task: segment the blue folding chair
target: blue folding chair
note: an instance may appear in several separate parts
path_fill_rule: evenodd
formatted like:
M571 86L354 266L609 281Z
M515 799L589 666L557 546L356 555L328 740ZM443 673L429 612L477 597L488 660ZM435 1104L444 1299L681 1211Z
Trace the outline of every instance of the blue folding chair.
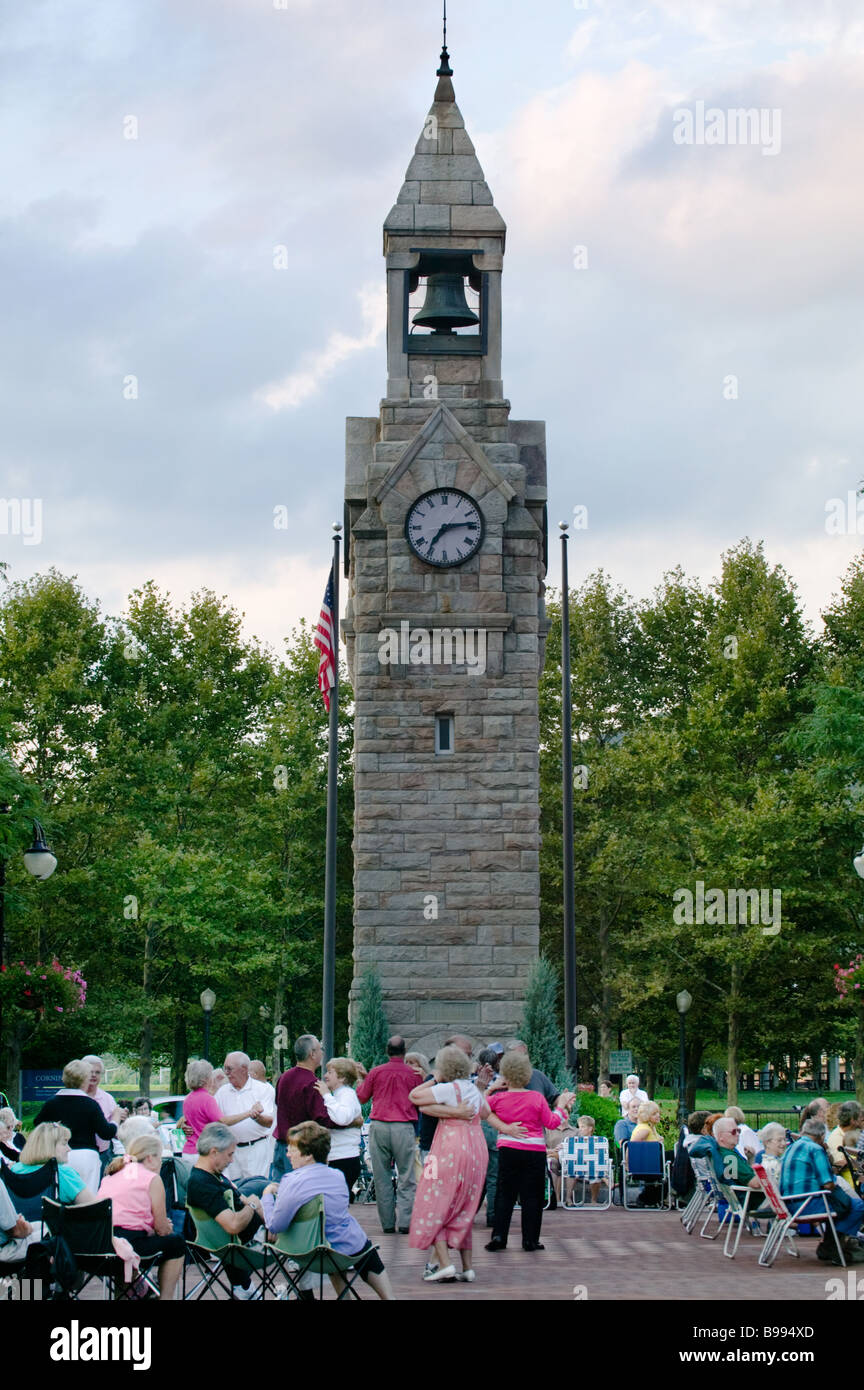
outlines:
M647 1182L661 1187L660 1208L669 1202L671 1190L670 1179L670 1163L666 1161L663 1144L658 1141L623 1142L623 1206L629 1210L652 1209L628 1200L629 1183L637 1184L641 1188Z

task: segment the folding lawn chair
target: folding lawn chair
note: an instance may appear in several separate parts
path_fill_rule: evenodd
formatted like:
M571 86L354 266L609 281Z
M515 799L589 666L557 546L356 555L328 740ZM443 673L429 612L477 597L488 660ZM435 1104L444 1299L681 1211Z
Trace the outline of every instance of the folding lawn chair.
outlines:
M158 1261L158 1256L140 1257L139 1271L132 1282L127 1284L123 1260L115 1252L112 1237L112 1202L107 1199L83 1206L64 1205L49 1198L42 1198L43 1237L55 1237L65 1241L74 1258L81 1278L73 1289L68 1289L64 1296L76 1302L85 1288L95 1279L101 1280L104 1298L135 1299L141 1296L142 1286L158 1297L159 1287L150 1276L150 1270Z
M710 1171L710 1165L705 1157L695 1157L691 1156L691 1161L696 1179L696 1186L692 1197L687 1207L680 1217L687 1233L691 1233L703 1212L707 1207L707 1220L702 1224L704 1229L717 1205L717 1195L713 1175Z
M362 1301L354 1286L361 1273L355 1264L359 1256L344 1255L333 1249L326 1240L324 1198L319 1194L300 1207L287 1230L277 1234L275 1250L283 1273L290 1288L299 1295L301 1278L307 1274L317 1274L319 1278L319 1298L323 1298L324 1276L335 1275L341 1277L345 1286L338 1296L338 1301L350 1297ZM363 1254L367 1258L376 1247L372 1247Z
M187 1248L201 1279L190 1292L186 1292L186 1270L184 1266L183 1297L184 1301L198 1301L211 1292L218 1297L217 1289L234 1299L234 1289L240 1282L240 1277L259 1275L260 1297L265 1298L268 1292L278 1296L275 1278L281 1267L273 1252L273 1247L242 1243L239 1235L229 1235L215 1219L199 1208L187 1206L187 1211L195 1227L195 1237L187 1242ZM230 1191L227 1198L233 1200Z
M723 1250L725 1256L733 1259L736 1255L742 1231L746 1228L758 1238L764 1238L759 1223L759 1219L764 1219L764 1213L758 1218L749 1213L750 1200L760 1201L764 1193L747 1186L727 1183L717 1180L717 1186L722 1200L726 1205L726 1209L718 1224L717 1237L726 1226L726 1233ZM771 1219L773 1223L774 1216L772 1208Z
M640 1185L647 1183L659 1184L661 1188L660 1209L667 1203L670 1191L669 1164L665 1159L663 1144L658 1141L625 1141L622 1145L624 1171L623 1190L623 1204L626 1210L639 1210L650 1209L628 1201L628 1181Z
M562 1205L569 1210L606 1210L612 1205L613 1167L607 1138L599 1136L570 1136L559 1151L562 1180ZM576 1179L581 1185L581 1198L568 1204L564 1199L564 1182L566 1178ZM605 1201L595 1203L585 1200L586 1190L593 1183L605 1183L606 1193Z
M836 1229L833 1212L828 1201L828 1193L822 1190L796 1195L790 1198L795 1204L794 1210L790 1209L785 1198L771 1179L763 1164L754 1164L754 1171L758 1177L774 1213L775 1219L757 1263L764 1267L771 1267L785 1239L788 1239L788 1252L797 1258L799 1254L793 1238L797 1231L799 1223L826 1226L830 1228L841 1263L845 1268L846 1260Z

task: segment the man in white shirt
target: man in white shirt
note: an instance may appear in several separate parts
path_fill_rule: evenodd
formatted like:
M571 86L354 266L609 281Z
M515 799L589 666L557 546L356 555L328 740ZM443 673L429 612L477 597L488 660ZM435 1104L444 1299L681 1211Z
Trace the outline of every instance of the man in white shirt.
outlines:
M223 1116L223 1123L231 1127L236 1143L234 1158L225 1172L225 1176L234 1183L250 1178L267 1177L269 1173L270 1151L269 1137L274 1118L273 1088L266 1083L255 1080L249 1074L250 1059L244 1052L232 1052L225 1058L224 1069L227 1080L216 1092L214 1098Z
M267 1080L266 1071L263 1061L254 1058L249 1064L249 1076L266 1088L268 1098L264 1102L264 1113L273 1115L273 1121L268 1138L268 1147L269 1163L272 1163L275 1141L276 1115L276 1103L275 1088ZM269 1165L267 1171L269 1176Z
M633 1099L643 1104L649 1100L647 1093L639 1088L639 1077L635 1074L626 1076L625 1085L621 1091L619 1099L623 1118L627 1118L629 1105Z

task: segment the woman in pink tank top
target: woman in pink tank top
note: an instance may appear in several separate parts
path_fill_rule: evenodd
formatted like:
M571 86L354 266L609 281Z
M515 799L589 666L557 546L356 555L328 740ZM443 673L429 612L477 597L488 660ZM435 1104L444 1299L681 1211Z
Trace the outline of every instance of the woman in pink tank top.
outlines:
M145 1261L155 1261L159 1266L160 1301L172 1300L183 1266L185 1255L185 1241L174 1233L166 1208L165 1189L161 1179L162 1143L157 1134L144 1134L130 1141L127 1153L109 1164L98 1192L98 1199L110 1199L112 1206L112 1223L114 1234L125 1238Z

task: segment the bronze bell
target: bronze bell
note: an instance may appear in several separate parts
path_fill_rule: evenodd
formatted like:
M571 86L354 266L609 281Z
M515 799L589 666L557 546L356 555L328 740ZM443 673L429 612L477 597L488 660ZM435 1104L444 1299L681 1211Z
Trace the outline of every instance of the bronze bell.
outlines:
M429 274L427 278L426 297L423 307L413 318L414 325L431 328L437 333L449 333L455 328L479 324L479 318L470 308L466 300L463 275L459 273L442 272Z

